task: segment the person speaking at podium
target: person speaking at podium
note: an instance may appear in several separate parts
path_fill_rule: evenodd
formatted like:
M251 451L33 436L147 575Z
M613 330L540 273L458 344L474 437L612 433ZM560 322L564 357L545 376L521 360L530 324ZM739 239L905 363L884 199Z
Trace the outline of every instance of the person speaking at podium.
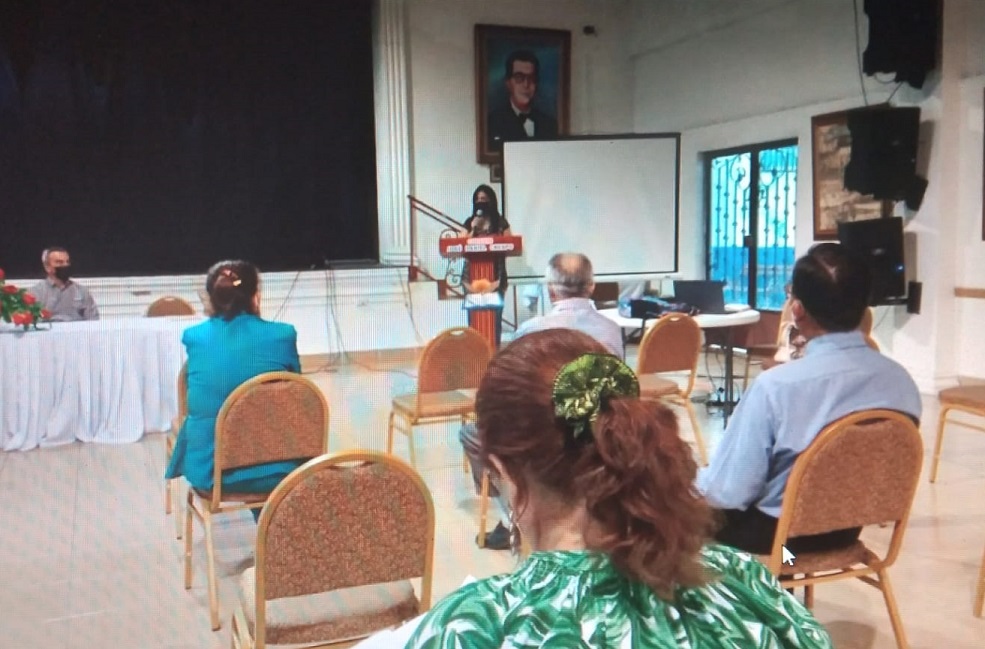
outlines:
M472 214L463 222L464 235L469 237L490 236L511 236L510 224L499 212L496 194L490 186L484 184L478 186L473 193L472 202ZM504 257L495 261L493 285L487 290L494 290L504 297L507 287L506 261ZM462 287L468 292L484 292L478 284L474 286L470 273L469 263L466 259L462 274ZM500 309L496 322L496 345L499 346L502 328L502 309Z

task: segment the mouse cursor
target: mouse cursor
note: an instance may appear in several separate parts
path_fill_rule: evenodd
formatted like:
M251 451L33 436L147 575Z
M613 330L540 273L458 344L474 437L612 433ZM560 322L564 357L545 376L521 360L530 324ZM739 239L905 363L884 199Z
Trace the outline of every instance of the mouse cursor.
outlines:
M782 563L792 566L794 565L795 555L785 546L781 546L782 550Z

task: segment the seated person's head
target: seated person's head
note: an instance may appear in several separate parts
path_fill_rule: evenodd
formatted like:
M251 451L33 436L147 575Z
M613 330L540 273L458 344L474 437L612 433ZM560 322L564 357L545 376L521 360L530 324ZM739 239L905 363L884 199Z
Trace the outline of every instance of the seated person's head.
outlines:
M594 291L595 286L591 261L582 253L557 253L550 259L545 277L549 295L552 301L574 298L590 298Z
M243 313L259 315L259 270L250 262L238 260L221 261L212 266L207 274L206 287L210 303L212 317L221 317L227 321Z
M481 455L513 510L513 519L534 550L595 550L609 555L616 567L633 580L647 584L660 596L669 597L674 586L694 586L703 582L697 555L712 528L710 509L692 485L697 470L689 446L679 437L676 416L664 405L639 400L637 379L631 370L588 335L570 329L555 329L525 335L497 354L491 362L478 390L476 408ZM569 387L587 379L594 385L607 384L597 410L585 407L587 391Z
M809 331L812 336L827 332L848 332L858 328L867 309L871 290L871 278L869 269L864 259L839 244L833 243L824 243L813 246L806 255L797 260L793 270L791 293L793 300L792 309L797 326L806 336Z

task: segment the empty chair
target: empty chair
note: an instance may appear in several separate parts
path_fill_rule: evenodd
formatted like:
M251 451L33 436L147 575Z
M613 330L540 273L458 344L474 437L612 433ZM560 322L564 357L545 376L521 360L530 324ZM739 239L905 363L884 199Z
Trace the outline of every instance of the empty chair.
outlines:
M176 316L195 315L195 310L190 303L179 297L171 296L166 296L157 299L148 306L146 317Z
M663 316L645 333L639 347L637 370L642 398L662 399L684 407L690 420L701 463L707 465L708 461L705 443L690 398L694 386L702 345L702 331L693 318L683 314L673 313ZM686 384L682 389L677 382L655 375L668 372L687 372Z
M430 607L435 521L434 506L428 489L415 471L399 459L378 453L353 451L318 457L295 470L271 493L258 522L255 565L244 572L239 583L239 603L232 620L233 647L262 649L269 644L317 643L321 645L350 642L418 616ZM421 578L420 595L416 595L409 579Z
M940 414L939 414L933 462L931 471L930 482L934 483L937 478L944 434L946 424L950 423L954 425L985 432L985 426L948 417L956 412L975 417L985 418L985 385L970 385L949 388L939 392Z
M260 509L267 500L269 493L224 493L222 487L222 471L273 462L312 458L326 453L329 410L324 395L314 384L302 376L289 372L269 372L250 379L234 390L225 401L216 419L215 436L214 488L208 491L189 487L185 520L185 589L192 587L192 522L194 516L202 521L205 531L210 612L213 630L220 628L212 519L214 515L246 509Z
M411 465L416 466L415 448L413 438L413 427L423 424L455 421L466 422L474 413L474 394L493 354L493 350L486 339L475 330L465 327L457 327L443 331L427 344L419 361L416 392L400 395L393 398L388 422L387 453L392 454L395 428L407 435Z
M805 586L805 602L809 608L813 601L813 584L854 577L879 589L883 594L898 646L902 649L908 646L888 575L888 569L897 560L922 466L923 446L918 427L908 415L888 410L868 410L851 414L827 426L794 463L786 488L771 555L763 560L785 588ZM894 527L886 553L880 557L859 540L847 547L826 551L797 553L792 565L784 562L784 547L789 539L887 522Z

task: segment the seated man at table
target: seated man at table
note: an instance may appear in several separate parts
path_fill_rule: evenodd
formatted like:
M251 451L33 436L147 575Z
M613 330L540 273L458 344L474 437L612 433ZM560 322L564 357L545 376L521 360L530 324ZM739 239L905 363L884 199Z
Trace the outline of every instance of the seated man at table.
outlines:
M99 313L92 296L88 290L71 279L71 263L69 254L66 249L59 247L50 247L42 252L42 263L47 276L28 291L36 298L41 305L51 313L50 321L75 321L99 319Z
M616 323L597 312L591 298L595 285L591 261L582 253L557 253L550 259L545 278L549 296L553 305L552 310L543 316L530 319L517 329L516 338L533 332L551 329L571 329L580 331L599 341L614 355L622 360L624 353L621 329ZM484 468L479 458L478 435L475 425L467 424L460 428L460 439L470 463L477 492L480 488ZM509 549L509 532L501 520L494 530L486 536L486 549ZM489 496L499 502L499 493L491 484Z
M794 264L791 307L796 327L807 340L803 359L775 367L758 377L736 408L709 466L699 472L697 484L712 506L720 509L725 522L716 537L720 542L757 554L770 553L787 481L794 462L826 425L853 412L877 408L901 411L918 421L921 414L921 397L909 373L899 364L869 347L858 327L868 306L871 282L866 262L837 243L818 244ZM861 529L855 528L789 540L788 547L793 553L826 550L850 545L857 539Z

